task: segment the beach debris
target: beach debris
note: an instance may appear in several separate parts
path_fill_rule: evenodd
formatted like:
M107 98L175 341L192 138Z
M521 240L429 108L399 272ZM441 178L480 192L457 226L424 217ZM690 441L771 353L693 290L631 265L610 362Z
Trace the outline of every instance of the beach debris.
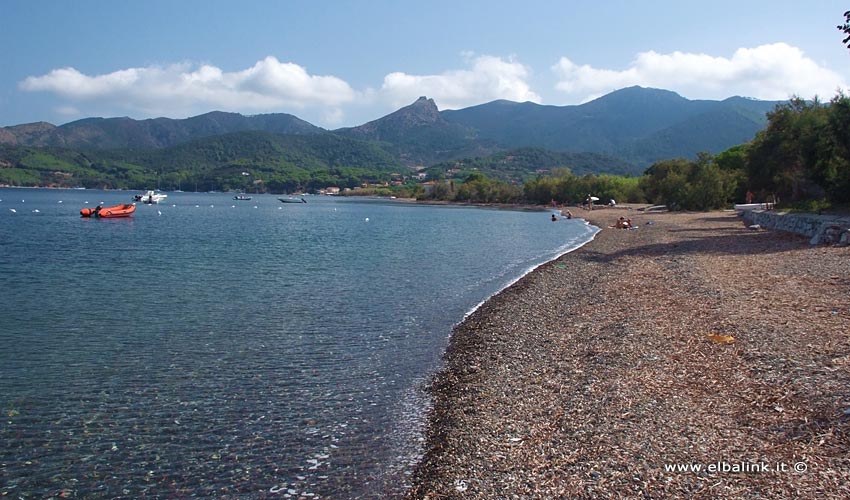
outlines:
M709 340L716 343L725 344L731 343L735 341L734 337L730 335L724 335L712 332L708 336Z
M459 492L463 492L467 491L468 487L468 486L465 480L455 480L455 490Z

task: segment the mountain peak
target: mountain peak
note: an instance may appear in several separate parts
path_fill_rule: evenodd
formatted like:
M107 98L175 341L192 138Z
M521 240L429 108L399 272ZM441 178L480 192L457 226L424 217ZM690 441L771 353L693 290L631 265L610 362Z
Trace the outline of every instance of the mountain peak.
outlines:
M388 117L395 115L407 116L417 119L423 123L433 123L442 120L438 109L434 100L425 96L420 96L415 102L410 105L400 109L393 113L387 116Z
M400 134L405 134L412 129L436 125L442 126L447 123L439 111L433 99L421 96L416 101L385 116L357 127L341 129L339 131L361 139L378 140L385 140L389 137L394 137Z

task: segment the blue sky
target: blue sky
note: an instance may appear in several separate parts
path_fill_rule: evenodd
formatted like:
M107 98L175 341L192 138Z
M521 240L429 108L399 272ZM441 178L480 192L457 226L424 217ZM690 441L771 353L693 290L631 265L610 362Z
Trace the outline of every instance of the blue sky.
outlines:
M58 125L89 116L169 117L184 118L217 109L252 114L287 112L326 128L358 125L380 117L424 95L434 98L440 109L456 109L500 99L555 105L579 104L620 88L635 85L673 90L690 99L721 99L735 95L774 100L796 95L827 100L850 85L850 50L841 44L842 34L836 29L850 3L837 1L603 1L503 1L493 0L409 1L109 0L0 0L0 47L0 127L44 120Z

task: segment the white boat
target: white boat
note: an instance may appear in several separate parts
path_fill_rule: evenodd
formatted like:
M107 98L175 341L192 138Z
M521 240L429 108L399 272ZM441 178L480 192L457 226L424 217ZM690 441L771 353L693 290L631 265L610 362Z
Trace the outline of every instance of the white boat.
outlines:
M157 204L166 198L167 198L167 195L162 193L157 193L152 190L150 190L143 194L138 194L134 196L134 201L141 202L148 204Z

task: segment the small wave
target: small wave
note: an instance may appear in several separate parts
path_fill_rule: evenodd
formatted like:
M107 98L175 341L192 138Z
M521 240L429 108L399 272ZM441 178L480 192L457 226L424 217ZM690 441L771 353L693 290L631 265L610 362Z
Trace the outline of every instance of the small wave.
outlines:
M542 265L558 259L564 255L573 251L583 246L593 240L600 229L585 222L590 233L584 240L581 235L572 238L564 245L556 250L552 256L547 256L543 261L537 261L529 267L525 269L522 273L503 286L498 290L485 298L466 312L461 320L453 325L456 327L464 321L489 300L516 283L524 277Z

